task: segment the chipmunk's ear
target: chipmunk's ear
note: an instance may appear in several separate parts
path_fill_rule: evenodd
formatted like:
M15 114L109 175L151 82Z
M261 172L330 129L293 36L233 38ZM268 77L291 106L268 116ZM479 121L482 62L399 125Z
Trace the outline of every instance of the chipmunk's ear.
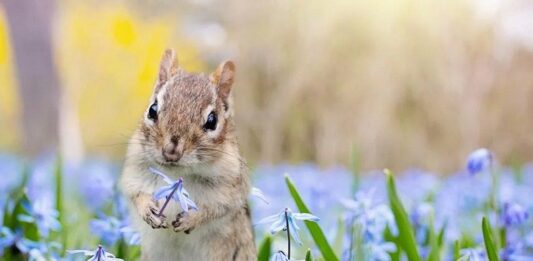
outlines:
M215 72L210 75L211 82L217 86L217 92L220 97L226 102L229 96L234 79L235 71L235 64L231 61L225 61L219 65Z
M178 60L175 51L171 49L166 49L162 56L159 69L159 83L163 83L170 79L170 77L176 73L178 69Z

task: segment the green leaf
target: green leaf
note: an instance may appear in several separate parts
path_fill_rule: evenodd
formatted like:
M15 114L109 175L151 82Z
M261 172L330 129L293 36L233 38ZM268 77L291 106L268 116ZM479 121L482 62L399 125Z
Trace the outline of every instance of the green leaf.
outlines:
M306 261L312 261L313 259L311 252L311 249L308 249L306 253L305 260Z
M433 219L433 217L430 217L431 221L430 220L429 234L428 232L429 237L429 241L430 251L427 258L427 261L436 261L440 260L441 249L438 241L439 241L438 236L435 231Z
M23 194L17 201L14 208L13 213L12 215L15 220L14 225L17 228L22 228L23 234L26 238L31 240L34 241L39 241L40 237L38 229L36 224L34 223L30 223L22 222L18 221L17 217L22 214L24 214L29 215L29 214L24 207L24 205L30 205L29 200L26 194Z
M258 256L258 261L268 261L270 257L271 251L272 239L271 237L267 235L262 242L259 249Z
M459 240L457 240L454 242L453 253L453 258L454 256L453 260L458 260L460 257L460 244Z
M384 237L385 241L389 242L393 242L396 246L396 251L389 254L391 258L391 261L400 261L401 255L401 250L400 243L397 237L394 236L391 231L388 225L387 226L384 232ZM363 260L362 258L360 259L356 259L359 260Z
M391 171L385 168L384 172L387 176L387 192L391 209L395 217L396 223L398 227L399 233L399 243L401 247L407 255L409 261L420 261L422 260L418 252L418 251L413 231L406 212L397 193L393 176Z
M447 222L445 222L440 231L438 235L437 240L439 246L442 250L442 246L443 247L445 242L444 241L445 231L446 233Z
M498 252L495 244L493 238L493 236L490 224L486 217L483 217L482 222L483 237L489 261L499 261Z
M322 230L319 225L314 222L310 221L304 221L304 222L310 233L315 243L322 254L325 260L331 261L335 261L339 260L335 254L332 248L328 242ZM296 204L296 205L301 213L311 213L306 205L303 201L299 193L294 184L291 180L287 174L285 180L290 193Z
M61 231L53 234L55 238L60 240L64 246L66 246L68 233L66 223L65 225L64 219L63 196L63 184L62 163L62 159L60 155L58 155L55 164L54 176L55 180L55 186L56 192L55 190L56 202L56 208L59 214L58 221L61 225ZM63 248L62 252L64 255L65 248Z
M345 225L343 219L339 217L337 222L337 226L336 235L333 244L334 251L336 251L336 253L341 253L343 250L345 231Z

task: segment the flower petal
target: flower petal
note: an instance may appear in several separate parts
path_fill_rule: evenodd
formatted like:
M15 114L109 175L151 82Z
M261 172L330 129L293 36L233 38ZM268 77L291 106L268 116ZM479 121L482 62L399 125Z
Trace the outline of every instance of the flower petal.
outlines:
M275 234L280 231L286 228L286 222L284 218L283 219L279 219L274 222L270 227L270 232L271 234Z
M321 219L311 214L307 213L292 213L292 217L295 219L300 220L306 220L310 221L317 222Z
M171 185L167 185L169 186L164 186L162 187L158 190L154 192L153 197L156 200L158 200L162 198L166 198L172 191L175 188Z
M153 172L151 173L156 174L162 177L166 183L170 184L169 185L174 183L175 182L162 172L153 167L149 167L150 172Z
M293 219L289 219L290 232L289 230L290 235L295 241L298 245L302 245L302 243L299 237L299 232L298 234L299 227L296 226Z
M264 203L269 204L270 204L268 200L266 198L262 191L259 188L253 187L251 189L251 195L252 195L262 200Z
M262 219L256 223L255 222L254 226L257 225L263 224L270 223L277 221L279 217L279 214L273 214L275 215L268 216Z

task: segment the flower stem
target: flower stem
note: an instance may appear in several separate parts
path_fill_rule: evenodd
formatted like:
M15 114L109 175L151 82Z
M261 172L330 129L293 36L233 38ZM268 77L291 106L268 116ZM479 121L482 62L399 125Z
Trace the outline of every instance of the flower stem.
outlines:
M159 217L161 217L163 214L163 212L167 206L169 202L172 198L172 197L176 191L178 187L179 186L175 186L174 188L168 196L167 196L165 201L158 214L156 215Z
M288 250L287 248L288 253L287 256L290 261L290 259L291 248L290 243L291 243L290 236L289 222L288 217L288 211L289 210L285 209L286 228L287 233L288 245Z

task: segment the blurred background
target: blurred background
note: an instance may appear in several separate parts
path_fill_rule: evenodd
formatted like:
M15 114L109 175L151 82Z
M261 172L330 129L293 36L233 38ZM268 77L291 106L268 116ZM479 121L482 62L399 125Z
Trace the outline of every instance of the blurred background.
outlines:
M51 151L60 151L68 161L77 162L94 155L118 161L123 159L129 136L137 126L151 94L162 52L167 46L177 50L181 66L190 71L211 71L224 59L233 59L238 67L234 91L238 132L243 153L251 164L316 162L321 166L348 165L354 153L359 155L362 169L389 168L401 170L414 166L440 172L460 169L468 152L480 146L491 148L505 164L519 163L533 159L533 121L529 121L533 107L533 2L525 0L439 0L241 1L188 0L183 2L154 0L146 1L0 0L0 151L32 157Z

